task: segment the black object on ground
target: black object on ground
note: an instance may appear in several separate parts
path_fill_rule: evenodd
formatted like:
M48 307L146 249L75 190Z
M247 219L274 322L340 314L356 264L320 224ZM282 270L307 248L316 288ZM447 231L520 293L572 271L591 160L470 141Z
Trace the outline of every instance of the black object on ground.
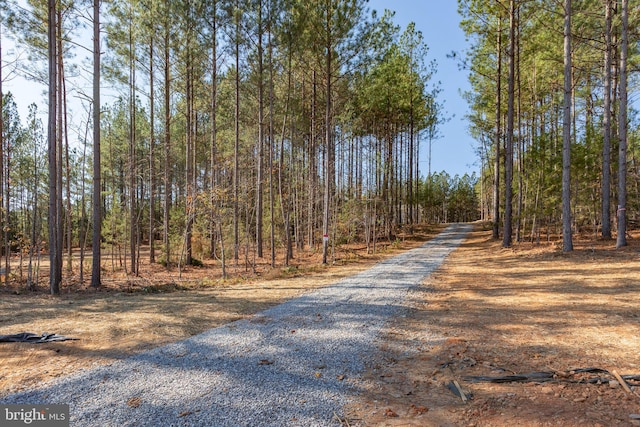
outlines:
M13 342L42 343L57 342L61 341L74 340L78 340L78 338L72 338L60 335L47 333L43 333L42 335L38 335L33 333L25 332L11 335L0 335L0 342Z
M579 374L600 374L613 375L608 370L599 368L582 368L580 369L575 369L565 372L533 372L514 375L498 376L467 376L463 379L470 382L510 383L517 382L549 382L547 381L562 382L591 383L609 383L611 379L599 376L587 378L583 377L575 379L573 377ZM633 385L639 385L634 383L640 380L640 375L622 375L621 378Z

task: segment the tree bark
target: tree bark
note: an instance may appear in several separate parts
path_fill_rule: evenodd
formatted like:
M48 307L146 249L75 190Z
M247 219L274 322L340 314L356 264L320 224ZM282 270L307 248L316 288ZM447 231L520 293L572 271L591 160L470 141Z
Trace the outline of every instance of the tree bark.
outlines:
M155 200L156 194L155 149L156 142L155 139L155 106L154 83L155 79L154 72L154 45L155 31L149 43L149 98L150 114L149 118L150 124L149 147L149 248L150 246L149 260L150 264L155 264L155 246L156 204Z
M66 269L68 273L72 273L72 248L73 244L72 240L73 232L72 228L73 224L72 217L71 192L71 167L69 153L68 126L67 101L66 81L64 73L63 60L61 53L63 48L60 46L60 69L61 91L61 105L63 117L64 151L65 149L65 190L66 194L65 203L65 223L67 247L67 265Z
M604 64L604 104L603 127L603 143L602 180L602 237L606 239L611 239L612 235L611 230L611 130L611 83L612 79L611 68L612 30L611 0L604 0L605 4L605 41Z
M84 283L84 264L87 229L87 215L85 198L86 200L86 159L87 143L92 113L92 107L90 107L87 119L83 141L82 168L81 179L81 207L79 231L79 247L80 251L79 280L82 286Z
M522 111L522 96L521 85L520 62L520 30L518 25L517 31L515 59L516 64L515 69L515 75L516 81L515 86L518 94L517 101L517 124L518 132L517 143L518 179L518 195L516 219L516 234L515 238L516 242L520 242L524 233L522 229L525 225L523 218L525 190L524 181L525 168L524 164L526 151L524 145ZM520 23L520 12L518 8L516 12L516 22Z
M494 183L493 200L493 223L492 238L498 240L499 238L500 208L500 166L501 152L500 148L501 144L501 109L502 55L502 17L499 18L497 37L497 50L496 54L497 58L496 93L495 135ZM431 182L430 163L429 164L429 183ZM431 162L431 158L429 155L429 162ZM431 140L429 146L431 147Z
M213 257L215 253L216 241L215 237L216 235L215 227L216 217L216 205L215 190L217 183L217 166L216 162L217 150L217 81L218 77L217 60L217 53L218 49L217 40L217 0L212 0L212 38L211 53L212 57L211 86L211 125L210 148L210 190L211 216L210 221L211 225L210 236L210 255Z
M617 212L618 224L617 242L615 247L619 248L627 245L626 234L626 208L627 190L626 186L627 174L627 110L628 104L627 81L628 30L628 0L622 0L621 14L622 22L621 40L620 61L620 79L619 86L620 96L619 127L619 159L618 182L618 208Z
M571 19L572 9L571 0L565 0L564 39L564 94L563 119L562 182L562 218L563 252L573 251L572 234L571 209L571 110L572 76L571 41Z
M263 174L264 168L263 164L264 156L264 92L263 33L262 0L259 0L257 6L259 8L258 13L257 29L258 43L258 135L257 148L256 152L258 157L256 167L256 240L257 256L263 259L263 180Z
M0 253L1 255L3 246L6 247L5 240L8 241L8 212L3 212L4 202L4 176L5 172L4 163L6 154L4 148L5 144L4 131L4 100L2 84L2 57L1 42L0 45ZM5 272L4 270L5 281L8 281L10 264L8 251L5 255ZM0 283L2 279L0 273ZM0 32L2 29L0 23Z
M505 151L505 209L502 247L510 247L512 243L512 228L513 180L513 155L514 133L514 122L515 74L516 18L515 13L515 0L510 0L510 36L509 59L508 94L507 137Z
M235 68L235 109L234 113L235 127L234 150L233 194L233 217L234 239L234 259L237 266L239 259L239 150L240 128L240 73L239 69L240 61L240 20L239 1L236 0L234 13L235 15Z
M60 223L58 204L58 191L57 114L58 67L57 42L57 2L53 0L48 0L48 66L49 70L48 95L48 130L47 134L48 142L49 195L49 217L48 222L50 269L50 294L59 294L62 275L62 263L60 239L58 237L58 230Z
M272 31L271 27L272 23L272 10L273 6L270 0L269 15L268 48L269 58L269 155L269 160L268 164L269 172L269 194L270 216L270 241L271 267L275 269L276 263L275 232L275 205L274 182L273 166L274 154L274 84L273 61L273 54ZM291 74L291 68L287 72ZM291 50L289 50L289 57L291 54ZM288 102L287 107L288 110Z
M169 230L170 228L170 213L172 193L171 190L170 160L171 136L171 122L170 99L171 95L170 88L171 84L170 55L170 33L169 22L165 23L164 44L164 143L164 169L163 173L164 195L164 203L163 222L164 226L163 235L163 241L165 252L165 261L167 270L171 268L171 251ZM165 0L165 14L168 15L169 1Z
M332 65L331 15L331 11L327 7L326 14L326 34L327 38L326 49L326 80L325 125L325 146L324 169L324 189L323 224L323 248L322 263L327 265L328 259L329 235L330 210L331 206L331 194L333 177L332 170L333 151L331 125L331 105L332 75L331 71Z
M62 280L62 273L64 242L64 219L63 196L63 112L63 98L62 94L63 88L62 83L63 79L62 58L62 16L60 8L56 8L56 51L57 59L56 63L57 69L57 84L56 88L57 92L56 100L57 104L56 133L56 193L57 206L56 229L58 246L57 255L60 268L60 283Z
M196 197L195 184L195 155L194 114L194 99L193 88L194 84L193 55L191 43L192 34L191 30L192 22L191 15L192 11L189 6L187 24L186 59L185 63L186 71L186 95L185 99L186 105L186 149L185 168L186 174L185 178L186 188L185 213L186 220L185 239L185 265L193 265L193 260L192 233L193 229L195 210Z
M93 74L93 198L92 203L93 223L92 246L92 266L91 287L98 288L101 284L101 240L102 218L102 202L101 189L102 185L101 174L101 126L100 119L101 115L100 86L100 66L101 62L100 41L100 0L93 0Z
M307 156L308 160L310 175L308 182L307 227L309 249L315 246L316 214L316 196L318 187L317 182L318 176L316 156L316 146L318 130L317 121L317 78L315 68L312 72L312 95L310 101L310 139Z
M131 274L137 277L138 271L138 231L136 178L137 174L136 153L136 85L135 64L136 60L134 51L133 34L133 16L130 16L129 41L129 104L130 109L129 114L130 121L129 126L129 201L130 239L129 243L130 247L130 260Z

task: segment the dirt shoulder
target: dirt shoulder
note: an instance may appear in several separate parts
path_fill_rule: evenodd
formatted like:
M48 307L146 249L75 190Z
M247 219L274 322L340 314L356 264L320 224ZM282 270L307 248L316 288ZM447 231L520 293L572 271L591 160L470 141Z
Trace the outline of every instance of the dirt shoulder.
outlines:
M478 229L414 294L409 314L391 323L379 344L381 352L365 376L368 388L361 401L349 409L350 424L385 426L617 426L640 425L631 415L640 414L640 386L628 392L607 373L574 374L572 370L579 368L601 368L623 374L640 374L638 351L640 344L640 241L633 239L630 246L621 250L612 249L614 242L577 241L574 253L564 254L553 244L539 245L521 244L512 249L504 249L490 238L490 232ZM470 381L469 376L501 376L542 371L556 373L549 381L493 383ZM454 379L471 398L465 403L447 387Z
M0 397L38 385L51 379L122 358L168 343L180 340L224 324L247 317L313 289L328 285L340 279L367 269L377 262L422 244L441 231L443 226L419 227L411 236L401 236L392 244L381 242L377 254L368 254L364 245L342 246L333 265L322 266L320 253L302 253L287 267L270 268L268 259L258 260L254 268L228 266L230 278L223 282L219 265L209 261L201 268L190 268L183 271L180 279L176 270L168 271L158 264L143 264L141 277L128 277L118 268L112 269L112 262L105 261L104 286L97 291L80 284L75 276L67 277L60 296L48 296L44 282L36 292L25 291L24 286L14 283L0 284L0 336L23 332L53 333L81 339L74 341L42 344L0 343Z

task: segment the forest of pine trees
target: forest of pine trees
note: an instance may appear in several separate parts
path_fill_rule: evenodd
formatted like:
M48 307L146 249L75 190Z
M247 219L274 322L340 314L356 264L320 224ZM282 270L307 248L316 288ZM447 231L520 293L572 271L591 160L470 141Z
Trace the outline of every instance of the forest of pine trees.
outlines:
M20 118L11 92L2 98L0 184L2 199L0 238L8 274L11 255L20 256L20 279L31 289L39 282L40 253L49 253L51 293L58 293L66 274L91 272L91 285L100 286L100 256L106 254L128 274L137 275L141 262L156 263L170 269L200 264L203 259L215 258L222 265L248 265L259 256L275 266L278 253L286 266L299 250L322 251L324 263L331 261L337 245L360 240L373 250L377 239L393 240L400 230L421 222L472 221L480 216L476 174L451 177L444 172L425 175L420 172L421 147L436 138L438 127L445 119L437 82L431 81L437 65L429 59L427 43L412 24L403 29L393 24L390 11L380 16L369 11L364 0L118 0L84 3L67 0L30 0L4 4L1 37L10 38L29 54L29 60L11 71L49 86L47 120L34 104L27 118ZM91 65L74 61L78 48L93 52ZM82 103L83 116L68 117L71 101ZM80 88L68 83L80 76L85 83ZM80 266L71 262L76 250L80 249ZM93 255L92 267L83 262L88 253Z
M627 0L459 0L459 8L471 48L453 55L470 72L469 129L478 144L480 176L421 172L425 147L439 137L438 126L447 120L435 75L437 64L429 58L428 43L414 25L395 26L392 12L371 13L365 0L140 0L81 3L70 1L22 0L3 4L0 44L9 37L30 59L0 69L0 82L8 71L49 86L46 114L32 104L27 117L19 117L14 94L0 90L2 113L0 124L0 244L6 276L11 276L11 254L20 257L20 279L31 289L39 282L40 253L49 253L51 292L58 293L64 275L92 270L91 284L100 286L100 254L109 254L127 274L137 275L142 261L172 269L214 258L222 265L250 265L258 258L287 265L298 251L318 251L326 264L334 257L336 245L358 241L373 249L378 239L393 240L399 231L421 222L471 221L480 218L493 221L493 236L508 247L515 241L540 241L561 235L564 251L571 251L573 234L582 232L626 246L627 230L639 223L640 193L638 90L640 8ZM74 61L78 48L93 52L91 64ZM81 103L84 113L69 118L69 103ZM72 263L73 250L80 250L80 267ZM91 267L82 263L86 254L93 254Z
M572 237L576 232L587 233L591 238L616 239L615 246L620 247L626 244L628 226L637 226L640 214L640 118L632 103L639 95L640 11L637 2L625 0L459 0L459 10L463 18L462 26L472 43L463 64L470 70L472 89L466 95L472 111L469 117L472 135L478 141L482 167L480 186L482 218L493 220L493 237L510 246L514 240L539 242L561 235L564 251L572 251Z

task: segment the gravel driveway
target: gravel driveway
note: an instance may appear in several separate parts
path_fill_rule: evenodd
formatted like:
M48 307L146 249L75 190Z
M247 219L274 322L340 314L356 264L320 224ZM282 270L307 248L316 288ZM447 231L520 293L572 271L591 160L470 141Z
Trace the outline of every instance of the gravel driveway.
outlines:
M359 376L375 347L374 340L387 320L401 312L408 291L422 282L464 239L471 225L458 224L450 226L438 236L421 247L380 263L366 271L257 314L250 319L234 322L179 342L164 346L109 365L77 373L38 389L5 397L0 403L70 404L71 426L338 426L343 406L358 395Z

